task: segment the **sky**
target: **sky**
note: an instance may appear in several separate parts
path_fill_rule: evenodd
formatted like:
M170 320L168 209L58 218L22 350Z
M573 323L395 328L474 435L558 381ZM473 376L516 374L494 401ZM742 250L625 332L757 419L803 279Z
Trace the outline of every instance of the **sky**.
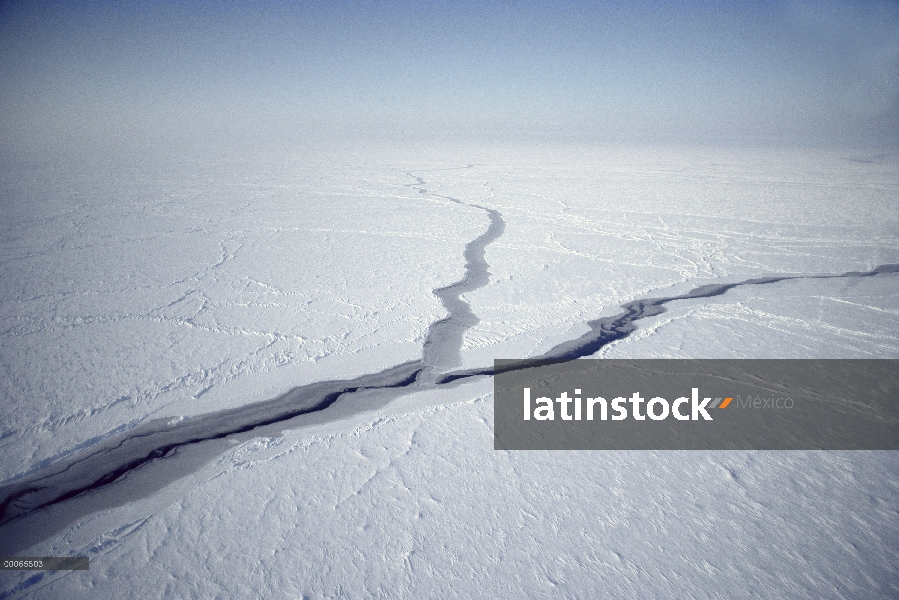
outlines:
M69 145L140 144L178 140L298 141L329 138L511 140L569 140L603 142L701 142L899 146L899 1L670 2L407 2L383 1L273 2L68 2L0 2L0 143L6 148L43 149Z

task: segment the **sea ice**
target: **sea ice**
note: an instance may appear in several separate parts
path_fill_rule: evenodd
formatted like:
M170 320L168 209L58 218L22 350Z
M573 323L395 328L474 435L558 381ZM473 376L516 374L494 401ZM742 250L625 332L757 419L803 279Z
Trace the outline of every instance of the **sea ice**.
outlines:
M464 333L462 367L488 367L494 358L532 357L586 332L585 322L615 313L630 299L676 295L701 285L772 275L839 274L899 262L899 159L861 163L840 151L536 147L392 150L125 165L19 167L21 176L5 179L1 321L2 478L18 477L149 418L179 419L271 398L297 384L357 376L419 357L429 325L446 314L431 291L460 280L465 244L487 231L487 208L503 215L504 233L485 249L491 281L463 296L480 322ZM893 597L899 593L892 551L899 543L899 469L893 452L501 452L493 450L491 380L484 376L450 387L410 393L379 409L238 444L210 464L145 498L94 513L27 550L27 555L89 554L91 571L6 576L0 597L244 596L289 597ZM636 333L599 351L602 357L899 357L898 275L865 278L803 279L732 290L719 297L671 302L664 313L640 322Z

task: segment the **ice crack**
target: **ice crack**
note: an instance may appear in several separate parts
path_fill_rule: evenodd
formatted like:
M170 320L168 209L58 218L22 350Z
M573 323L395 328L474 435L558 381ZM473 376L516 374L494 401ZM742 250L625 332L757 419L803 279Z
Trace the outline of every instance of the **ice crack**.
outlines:
M448 313L447 317L431 324L422 349L422 363L425 368L422 373L421 379L425 380L433 377L432 373L461 365L462 339L465 331L478 324L480 320L471 309L470 304L461 298L463 294L482 288L489 283L489 265L486 260L486 247L502 235L505 228L505 223L500 212L477 204L467 203L449 196L439 195L428 190L424 180L410 172L408 176L416 179L417 183L411 185L421 193L479 209L486 212L490 221L487 231L467 244L463 254L465 261L465 273L462 279L450 285L433 290L434 295L438 297Z

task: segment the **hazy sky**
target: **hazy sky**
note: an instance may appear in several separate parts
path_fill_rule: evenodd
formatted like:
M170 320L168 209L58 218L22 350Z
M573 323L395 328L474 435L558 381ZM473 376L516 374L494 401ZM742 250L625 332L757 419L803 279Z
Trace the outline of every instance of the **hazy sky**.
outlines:
M332 136L566 139L609 141L759 141L897 145L899 141L899 2L500 2L85 2L69 1L57 3L7 1L0 6L0 134L9 144L42 145L178 139L285 139Z

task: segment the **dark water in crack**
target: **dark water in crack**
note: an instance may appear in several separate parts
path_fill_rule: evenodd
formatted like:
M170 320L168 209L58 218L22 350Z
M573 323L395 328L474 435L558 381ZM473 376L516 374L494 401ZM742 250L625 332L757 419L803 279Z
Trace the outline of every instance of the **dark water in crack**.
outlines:
M353 379L319 382L295 388L271 400L173 422L169 419L154 420L98 443L75 456L0 488L0 555L12 555L51 536L84 515L143 498L202 467L238 443L261 437L278 437L283 431L327 422L382 407L401 395L451 385L473 377L493 376L493 367L440 373L459 364L463 332L480 322L460 295L485 286L489 279L486 247L501 236L505 225L498 211L427 192L424 181L410 174L421 192L486 211L491 221L487 231L465 246L465 274L459 282L433 291L447 310L449 316L430 325L421 358ZM587 322L590 331L578 338L558 345L539 357L530 357L527 367L534 367L534 359L558 363L589 356L608 344L624 338L636 330L638 320L664 313L667 302L719 296L736 287L765 285L789 280L864 277L899 273L899 265L889 264L864 272L809 276L777 276L719 285L705 285L678 296L634 300L622 306L623 313Z
M478 324L480 320L472 311L469 304L460 297L463 293L473 291L486 285L489 281L488 264L485 259L486 246L501 236L506 226L498 211L486 209L490 218L490 226L484 234L466 246L464 256L466 260L466 273L462 280L446 287L436 289L432 292L440 299L449 316L432 324L429 328L422 350L422 363L429 372L455 367L461 364L461 348L465 331Z

